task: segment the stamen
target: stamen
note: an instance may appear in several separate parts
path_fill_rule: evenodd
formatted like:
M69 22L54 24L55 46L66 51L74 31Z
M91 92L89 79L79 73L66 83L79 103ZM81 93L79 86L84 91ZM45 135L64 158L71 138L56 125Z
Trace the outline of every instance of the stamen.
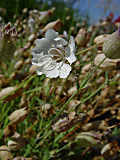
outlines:
M64 57L62 52L60 52L62 51L56 48L50 48L50 50L48 52L51 56L53 60L54 60L59 63L60 62L62 61Z

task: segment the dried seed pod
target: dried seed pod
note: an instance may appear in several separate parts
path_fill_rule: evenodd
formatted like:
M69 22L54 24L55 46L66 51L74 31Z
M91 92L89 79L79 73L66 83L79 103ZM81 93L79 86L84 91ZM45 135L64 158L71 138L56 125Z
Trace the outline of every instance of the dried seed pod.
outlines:
M111 151L112 145L113 144L109 143L107 144L102 148L101 153L102 155L106 153L104 152L108 152L110 149Z
M71 34L74 34L75 32L75 27L73 26L69 28L71 29L70 30Z
M5 88L0 91L0 99L4 99L6 101L11 101L9 100L14 99L22 94L23 89L21 88L17 88L17 86L12 86L14 87L9 87Z
M45 111L49 110L51 108L51 104L45 103L47 104L42 105L42 110Z
M103 52L106 56L107 57L113 59L119 59L120 57L120 29L110 35L108 36L107 37L104 42L103 47Z
M23 94L21 98L20 104L19 102L20 107L26 106L27 101L26 94Z
M0 27L0 52L1 60L5 60L10 59L13 55L16 48L15 41L16 43L15 38L17 37L17 33L15 28L10 26L12 25L9 23L3 27Z
M14 57L18 57L22 56L23 49L21 48L17 49L14 53Z
M94 60L94 64L97 66L100 65L100 66L100 68L107 69L115 68L117 63L116 64L117 61L107 58L105 60L104 59L105 57L105 55L104 54L100 54L96 56ZM104 60L104 61L101 65L100 64L103 60Z
M38 67L34 65L32 65L29 70L30 75L31 74L36 73L36 70Z
M10 80L16 79L17 73L19 72L15 71L17 72L13 72L10 76L10 78L9 76Z
M20 146L17 142L10 140L8 142L8 147L9 149L15 151L13 150L17 150L21 147Z
M63 24L62 23L60 19L57 20L49 23L42 29L42 33L46 32L48 29L53 29L57 31L59 31L61 28Z
M27 42L24 47L23 50L24 51L25 51L31 47L31 42Z
M23 57L28 58L30 56L30 52L26 51L23 52ZM26 48L24 48L28 46L26 46L22 49L26 50Z
M22 11L23 14L26 14L28 12L28 8L24 8Z
M10 152L9 148L7 146L3 145L4 146L0 146L0 159L3 160L12 160L13 158L12 154Z
M31 64L31 58L27 58L24 63L25 64Z
M18 70L22 67L24 62L22 61L24 60L20 60L17 62L16 63L14 67L14 69Z
M94 39L94 43L98 45L102 45L104 42L107 36L109 36L109 34L103 34L98 36Z
M4 89L0 91L0 98L1 98L8 95L12 92L16 90L17 87L15 85L14 87L10 87L4 88Z
M49 10L47 11L40 12L39 21L39 22L43 24L47 22L48 18L51 16L52 12Z
M57 132L60 132L62 129L63 128L69 123L69 119L66 117L62 119L59 119L56 123L52 125L52 129Z
M4 87L4 86L8 85L8 84L10 80L5 77L4 75L0 74L0 87Z
M96 81L97 84L101 84L104 83L105 79L103 76L101 77L99 77Z
M56 95L62 94L61 93L63 89L63 86L61 86L59 85L56 90Z
M68 21L72 18L69 16L68 16L66 17L66 21Z
M69 108L69 110L73 110L77 107L76 106L80 104L80 101L78 100L72 99L74 100L70 101L68 110Z
M84 74L88 72L89 72L89 71L91 68L91 64L89 63L90 64L86 64L82 69L81 73Z
M77 112L73 111L71 112L70 112L68 116L70 122L71 121L75 118L76 113Z
M77 88L78 87L74 86L72 87L68 90L68 94L69 96L73 94L77 91Z
M26 115L27 117L28 112L29 111L25 109L27 108L21 108L23 109L19 109L10 114L9 119L11 122L12 123L16 124L17 123L18 123L24 119L25 119Z
M81 47L85 45L86 44L88 40L87 39L87 32L85 28L81 28L78 33L76 37L75 36L75 41L77 44L77 45Z
M89 146L96 145L100 140L99 136L101 136L97 133L92 132L94 133L91 132L81 132L83 133L79 133L76 137L76 140L80 140L80 144L83 146Z
M28 38L28 41L31 42L35 40L35 36L37 36L35 34L31 34Z

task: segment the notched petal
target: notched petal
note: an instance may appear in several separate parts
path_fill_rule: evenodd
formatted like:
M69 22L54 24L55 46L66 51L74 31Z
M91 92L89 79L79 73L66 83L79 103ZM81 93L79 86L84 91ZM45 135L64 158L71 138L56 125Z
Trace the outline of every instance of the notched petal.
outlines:
M73 38L71 35L69 43L69 48L68 46L69 50L68 48L66 52L68 53L66 54L67 56L66 58L70 64L74 63L76 60L75 52L76 48L75 47L75 43Z
M58 37L54 39L56 41L57 45L57 47L61 46L65 46L69 43L67 41L60 37Z
M49 71L45 71L46 77L53 78L57 78L59 75L59 71L55 66L54 69Z
M58 38L58 32L56 32L52 29L48 29L46 33L45 34L45 38L49 39L47 40L52 40L56 38L57 36Z
M68 64L63 63L63 65L61 66L59 74L60 78L68 78L66 77L70 74L71 68L72 67Z

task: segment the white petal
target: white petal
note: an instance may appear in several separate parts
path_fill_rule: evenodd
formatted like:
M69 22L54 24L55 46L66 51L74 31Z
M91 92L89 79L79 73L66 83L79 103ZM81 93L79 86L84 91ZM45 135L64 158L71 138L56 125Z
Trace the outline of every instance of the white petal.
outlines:
M49 71L45 71L44 74L46 74L46 77L53 78L57 78L59 75L59 70L56 68L52 69L54 70Z
M45 64L45 65L38 68L37 69L37 74L38 72L40 76L40 74L45 74L47 78L48 77L51 78L55 78L59 76L59 72L58 68L59 70L59 65L56 65L58 64L54 61L50 60L50 61Z
M73 37L71 35L70 38L69 45L71 49L71 52L75 52L76 48L75 47L75 42Z
M68 35L66 31L64 31L63 34L66 39L68 39Z
M69 45L70 51L70 55L67 57L66 58L70 64L71 64L76 61L75 50L75 43L73 37L71 35ZM67 55L68 55L68 54L67 53Z
M67 58L66 58L70 64L70 65L76 61L76 58L74 54L72 54Z
M55 61L51 60L49 61L43 66L43 70L49 72L47 71L52 71L53 70L57 67L57 63Z
M35 22L36 21L32 18L31 17L28 21L28 25L34 24Z
M50 48L53 42L52 42L49 40L45 38L41 38L43 39L37 39L35 42L36 46L32 49L32 54L41 54L39 53L44 52L44 54L47 54L48 49Z
M32 57L34 58L38 58L43 55L43 52L38 53L40 54L34 54L36 53L32 52Z
M68 78L66 77L70 74L71 68L72 67L68 64L63 63L63 64L60 69L59 74L60 78Z
M40 46L40 47L45 45L47 41L47 39L46 38L42 38L40 39L36 39L35 42L36 46Z
M51 57L47 55L44 55L40 56L39 54L39 58L37 55L36 57L34 56L32 60L32 64L35 65L39 66L39 67L43 66L47 64L47 65L51 63L52 61Z
M56 32L52 29L48 29L46 33L45 34L45 38L49 40L53 40L54 39L58 36L58 32Z
M58 37L54 39L57 43L58 48L60 46L66 46L68 43L66 40L60 37Z
M43 73L38 70L37 71L37 75L42 75Z

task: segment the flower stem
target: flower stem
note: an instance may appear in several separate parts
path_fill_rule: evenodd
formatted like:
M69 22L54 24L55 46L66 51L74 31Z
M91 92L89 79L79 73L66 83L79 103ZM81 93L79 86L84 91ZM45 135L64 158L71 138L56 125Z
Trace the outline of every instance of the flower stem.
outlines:
M76 55L80 55L81 54L89 51L93 49L94 48L98 47L99 46L95 44L95 45L92 46L88 48L83 50L76 53Z

